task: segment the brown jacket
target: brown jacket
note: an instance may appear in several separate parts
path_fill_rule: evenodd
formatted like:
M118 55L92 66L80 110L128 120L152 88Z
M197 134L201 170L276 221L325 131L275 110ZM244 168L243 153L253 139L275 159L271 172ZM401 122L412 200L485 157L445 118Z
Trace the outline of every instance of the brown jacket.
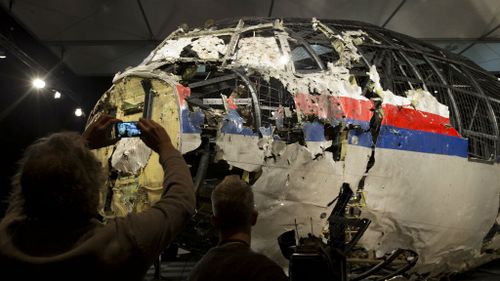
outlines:
M0 223L0 274L3 280L27 280L32 278L48 280L141 280L150 266L160 253L184 227L185 223L193 213L195 208L195 198L192 181L188 167L180 153L172 148L159 157L165 173L163 185L165 189L161 199L153 206L145 212L111 220L104 224L96 220L92 220L77 224L64 221L36 223L28 221L24 215L19 212L19 208L10 208Z

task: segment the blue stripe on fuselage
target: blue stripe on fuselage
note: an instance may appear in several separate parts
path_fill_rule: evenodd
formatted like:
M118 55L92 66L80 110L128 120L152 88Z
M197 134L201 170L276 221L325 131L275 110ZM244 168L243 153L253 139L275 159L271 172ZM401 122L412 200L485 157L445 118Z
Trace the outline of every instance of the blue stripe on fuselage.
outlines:
M201 133L201 125L203 124L205 116L204 115L202 111L196 111L192 112L187 109L182 109L181 111L181 115L182 133Z
M421 131L404 129L385 125L382 125L378 137L376 147L381 148L403 150L426 153L441 154L468 158L468 140L464 138L445 135ZM349 135L349 144L358 145L368 147L372 147L372 134L368 131L350 130Z

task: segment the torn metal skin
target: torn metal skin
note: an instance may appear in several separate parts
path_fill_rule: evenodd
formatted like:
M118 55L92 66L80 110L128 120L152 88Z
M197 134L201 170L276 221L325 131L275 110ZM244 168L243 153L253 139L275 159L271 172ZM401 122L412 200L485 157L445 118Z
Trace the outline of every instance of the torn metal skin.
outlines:
M313 19L296 23L280 20L247 21L243 19L232 25L191 30L181 28L168 37L139 65L116 75L112 86L97 103L89 119L89 124L103 112L111 113L125 121L138 120L144 109L144 92L140 81L150 79L154 93L152 118L164 126L190 166L194 180L201 185L197 190L199 211L194 220L202 220L210 215L209 200L210 191L225 175L237 173L253 185L259 220L253 231L252 247L287 265L275 240L285 230L296 229L301 237L310 233L323 239L328 237L327 218L334 207L330 205L345 182L353 188L354 195L345 211L352 218L369 218L372 222L348 258L352 276L362 276L358 270L396 253L395 263L412 265L405 269L407 274L434 276L467 269L496 256L486 254L484 245L496 250L497 235L483 242L497 216L499 201L499 166L467 161L467 142L451 124L448 106L439 102L424 86L402 91L393 91L382 85L379 70L375 64L371 65L359 47L383 44L381 38L374 38L364 30L338 30L339 26ZM101 196L103 214L110 216L142 211L159 199L163 174L156 155L132 140L121 140L116 146L101 149L96 152L109 176ZM191 236L185 235L191 238L178 242L185 248L196 250ZM309 35L307 41L298 37L299 31ZM206 233L194 222L195 233ZM475 191L479 184L483 189L481 193ZM354 71L364 64L363 71Z

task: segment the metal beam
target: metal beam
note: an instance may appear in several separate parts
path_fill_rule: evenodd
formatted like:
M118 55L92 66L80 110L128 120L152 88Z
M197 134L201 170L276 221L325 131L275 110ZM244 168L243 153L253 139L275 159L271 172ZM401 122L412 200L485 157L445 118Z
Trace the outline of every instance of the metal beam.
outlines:
M406 0L402 0L401 2L391 14L386 20L382 26L383 28L388 24L401 8L404 4L405 4Z
M488 32L484 34L478 38L473 41L475 42L473 42L466 47L458 53L460 55L469 49L481 40L485 38L500 28L500 24L499 24L496 26Z
M118 45L125 46L136 46L147 45L151 44L156 45L160 44L163 41L159 40L146 40L143 39L139 40L53 40L41 41L44 45L49 46L114 46Z
M500 38L495 38L489 37L487 38L416 38L419 40L431 43L437 43L441 42L446 43L455 43L453 42L462 43L472 42L479 43L500 43Z
M0 32L0 46L5 49L8 53L13 54L18 60L24 64L29 68L38 72L39 73L45 73L48 71L43 67L35 60L31 57L14 43L2 34Z
M150 36L150 39L153 39L154 37L152 30L152 29L149 22L147 17L145 11L141 2L141 0L137 0L137 2L141 12L146 25Z
M8 10L0 5L0 45L4 47L8 53L12 54L16 59L37 74L50 81L50 87L53 87L65 93L66 96L76 103L81 104L82 98L79 93L72 91L74 87L69 85L81 83L82 79L75 75L73 71L59 58L52 52L46 46L19 23Z
M274 0L271 0L270 6L269 8L267 17L271 17L272 15L273 10L274 6Z
M225 81L233 79L234 79L238 76L235 74L229 74L223 76L212 78L207 80L203 80L201 81L188 84L189 88L192 89L204 86L222 82Z
M40 41L18 22L9 11L0 6L0 44L10 52L25 65L32 69L38 70L38 71L57 76L63 73L65 77L72 78L74 77L74 73L53 53Z

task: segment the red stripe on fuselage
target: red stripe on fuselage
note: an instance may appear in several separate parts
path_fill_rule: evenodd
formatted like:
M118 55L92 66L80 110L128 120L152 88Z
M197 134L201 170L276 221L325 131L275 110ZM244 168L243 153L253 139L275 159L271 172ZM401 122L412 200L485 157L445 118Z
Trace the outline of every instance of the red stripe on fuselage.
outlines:
M370 100L362 100L346 97L340 97L340 101L344 110L345 118L361 121L370 121L373 115L374 103Z
M184 87L184 86L180 84L176 84L176 87L178 94L179 101L180 107L185 107L186 105L186 101L185 99L190 96L190 88L188 87Z
M344 118L362 121L369 121L374 113L370 110L373 108L373 102L370 100L365 100L327 95L315 95L303 93L299 93L294 96L295 106L306 116L313 115L317 116L321 119L340 119Z
M345 118L360 121L369 121L373 115L374 104L371 100L363 99L357 99L345 96L315 95L303 93L299 93L294 96L295 106L306 116L314 115L324 120ZM398 106L390 104L383 104L383 115L382 124L400 128L460 137L459 133L450 124L449 118L444 117L436 114L417 110L411 107L405 106Z
M384 115L382 120L382 124L405 129L429 132L451 136L459 137L461 135L450 124L449 118L444 117L436 114L417 110L411 107L396 106L391 104L383 104Z

